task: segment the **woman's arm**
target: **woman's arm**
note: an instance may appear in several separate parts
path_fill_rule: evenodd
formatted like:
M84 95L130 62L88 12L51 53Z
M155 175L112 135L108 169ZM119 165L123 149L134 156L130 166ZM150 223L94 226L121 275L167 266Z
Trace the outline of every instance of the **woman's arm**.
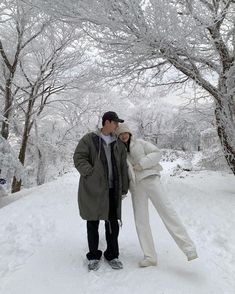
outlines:
M158 164L161 158L161 152L156 146L149 142L142 140L140 140L142 145L143 145L145 156L140 160L139 164L142 168L143 169L148 169Z

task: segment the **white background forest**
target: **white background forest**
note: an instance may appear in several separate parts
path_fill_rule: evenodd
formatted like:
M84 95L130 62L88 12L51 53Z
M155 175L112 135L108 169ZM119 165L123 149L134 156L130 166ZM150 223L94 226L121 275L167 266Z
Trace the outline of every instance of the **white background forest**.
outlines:
M226 169L234 171L233 161L234 155L234 66L234 24L230 17L234 11L234 1L172 1L166 6L163 1L96 1L66 1L67 5L58 0L50 3L46 1L2 1L0 8L0 120L1 124L0 147L1 178L6 179L5 190L15 192L24 187L39 185L68 171L72 165L72 154L79 139L83 134L100 126L100 119L104 111L114 110L132 126L138 136L148 139L167 151L166 160L174 149L182 152L173 152L173 157L182 155L190 160L197 156L197 169ZM221 45L227 52L231 63L226 68L221 57L220 47L210 34L209 21L221 22L218 29ZM180 69L173 63L168 53L160 53L168 43L168 51L174 50L179 63L185 62ZM223 95L220 84L226 73L227 93ZM200 10L196 18L194 11L201 2L206 11ZM191 35L193 40L183 43L182 38ZM191 17L195 21L190 25L183 17L187 18ZM207 86L219 92L217 97ZM183 31L182 25L187 26L188 32ZM207 22L208 34L203 31ZM200 35L208 40L198 40ZM211 19L204 19L211 12ZM156 27L156 37L152 33ZM183 72L186 66L189 72ZM167 20L162 18L168 14ZM218 110L218 102L222 108ZM173 25L178 29L172 30ZM219 100L218 95L224 96ZM132 19L128 19L128 12Z

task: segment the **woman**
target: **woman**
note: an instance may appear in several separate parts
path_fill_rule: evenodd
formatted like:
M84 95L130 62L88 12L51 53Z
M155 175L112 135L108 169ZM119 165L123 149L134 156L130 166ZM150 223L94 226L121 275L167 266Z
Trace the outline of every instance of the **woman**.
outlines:
M184 253L189 261L198 257L193 241L191 240L171 204L167 199L160 181L160 171L163 169L159 163L161 156L161 152L157 147L150 143L141 139L135 139L127 125L123 123L124 124L119 124L119 127L116 132L118 137L126 146L127 150L127 161L129 169L130 186L130 190L132 197L133 208L136 228L140 244L145 258L139 262L139 267L156 266L157 264L157 255L155 249L149 221L148 200L150 199L160 216L167 229L179 247Z

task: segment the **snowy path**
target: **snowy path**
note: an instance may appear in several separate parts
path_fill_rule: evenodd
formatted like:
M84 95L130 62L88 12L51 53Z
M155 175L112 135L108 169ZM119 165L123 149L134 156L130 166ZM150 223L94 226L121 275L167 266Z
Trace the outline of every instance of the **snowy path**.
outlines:
M103 260L100 271L88 273L84 256L87 249L85 223L78 215L76 198L78 173L74 172L45 185L20 192L23 197L0 210L0 294L26 293L35 294L43 293L47 294L118 293L198 294L230 294L235 293L235 234L234 230L235 224L235 183L233 175L211 172L202 172L190 175L184 178L166 178L169 195L192 237L196 242L200 258L188 263L182 252L178 249L159 219L152 207L150 207L151 219L158 255L159 266L141 269L136 265L141 256L134 225L130 196L123 201L123 227L120 231L120 258L124 264L124 269L119 271L112 270ZM104 250L105 244L102 221L99 229L101 233L100 247Z

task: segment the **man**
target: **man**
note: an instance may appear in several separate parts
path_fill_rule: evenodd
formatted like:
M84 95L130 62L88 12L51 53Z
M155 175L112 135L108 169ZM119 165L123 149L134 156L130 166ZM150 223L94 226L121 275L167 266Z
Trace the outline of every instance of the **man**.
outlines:
M97 270L100 265L100 260L103 253L98 249L99 241L99 233L98 229L100 220L105 220L105 231L107 247L104 253L105 258L113 269L120 269L124 267L118 258L119 254L118 238L119 230L119 225L118 220L121 220L121 196L126 194L128 190L128 176L126 160L126 151L123 143L117 139L115 133L119 122L124 122L115 112L109 111L102 116L102 129L97 132L92 132L87 134L79 141L74 154L74 164L80 174L80 178L78 194L78 202L81 217L87 221L87 234L89 251L86 256L88 260L88 270Z

